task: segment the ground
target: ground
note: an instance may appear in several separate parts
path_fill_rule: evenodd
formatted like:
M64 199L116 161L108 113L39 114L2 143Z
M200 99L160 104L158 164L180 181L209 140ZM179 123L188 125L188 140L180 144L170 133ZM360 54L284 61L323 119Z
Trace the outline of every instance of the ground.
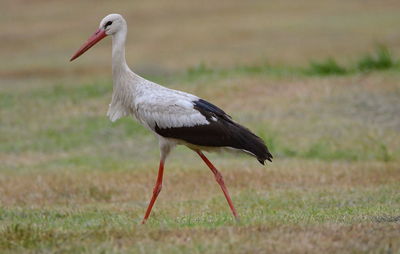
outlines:
M0 52L3 60L0 65L0 252L5 253L239 253L398 253L400 249L400 117L400 66L397 58L400 52L399 5L396 1L370 1L324 2L311 0L300 3L260 1L251 5L243 1L198 3L185 1L170 3L121 1L112 6L109 1L70 1L65 3L52 1L8 1L0 19ZM226 201L211 172L196 154L183 147L176 149L167 161L163 187L147 225L140 225L156 179L159 155L157 141L151 133L128 117L111 124L105 115L111 98L110 40L103 42L72 63L67 60L96 28L100 19L110 12L120 12L127 17L129 28L127 59L133 70L168 87L193 93L221 107L236 120L264 138L275 158L263 167L254 158L235 154L207 154L221 172L241 218L238 223L233 219Z

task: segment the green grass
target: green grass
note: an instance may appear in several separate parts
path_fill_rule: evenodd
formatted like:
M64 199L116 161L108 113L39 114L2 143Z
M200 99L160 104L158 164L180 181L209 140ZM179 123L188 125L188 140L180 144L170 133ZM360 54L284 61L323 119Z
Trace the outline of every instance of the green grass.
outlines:
M257 238L262 237L261 232L257 233L260 223L274 233L274 229L279 230L286 226L305 228L312 228L319 225L339 224L343 228L355 223L362 223L366 225L380 221L385 224L381 219L398 221L398 215L400 199L399 193L389 186L381 188L355 191L323 191L310 193L306 191L273 191L266 194L254 192L247 192L236 197L241 213L241 222L237 224L232 219L230 215L225 212L218 212L223 201L222 197L202 201L208 208L209 212L199 212L178 216L172 216L170 209L167 213L160 211L155 213L152 220L146 225L140 225L140 220L136 217L139 212L140 208L118 209L114 206L104 205L100 208L88 207L75 208L61 207L54 209L25 209L17 208L0 210L0 218L7 223L0 229L0 247L4 250L13 251L34 249L43 252L60 250L64 252L84 252L88 250L93 251L120 252L114 247L117 242L123 243L124 247L123 251L140 252L139 246L153 252L179 252L191 250L196 253L217 252L219 248L226 249L240 249L243 243L236 237L241 236L240 228L247 231L255 229L253 237ZM229 231L229 241L210 241L214 234L209 235L209 230L216 230L224 232ZM171 244L170 239L176 235L180 235L193 238L184 244ZM173 207L180 208L196 205L186 202L177 202ZM259 242L259 247L267 247L264 243ZM220 234L221 240L227 237ZM356 246L352 246L352 250L357 250ZM292 243L297 242L294 238ZM392 243L398 244L396 240Z
M378 46L373 53L359 57L356 61L346 66L339 64L332 56L322 61L310 61L309 67L277 65L270 64L266 61L259 64L243 65L239 65L228 69L214 68L203 63L190 68L183 74L174 78L191 82L204 79L218 79L241 75L247 76L254 75L265 75L277 77L298 77L306 76L310 77L321 76L337 76L361 74L365 72L388 70L400 71L400 62L386 46ZM155 80L163 80L156 77Z
M142 127L128 119L124 119L112 125L104 116L107 107L101 106L101 110L95 109L102 103L106 104L111 92L111 81L100 82L90 82L77 85L71 85L67 83L57 82L54 86L33 88L22 92L16 92L8 91L1 94L4 118L8 120L3 123L3 134L0 138L2 142L0 150L7 153L21 153L31 151L48 153L67 152L106 142L147 137L151 135ZM367 128L359 133L353 128L338 137L326 135L316 139L309 139L308 143L300 148L294 145L300 141L298 136L289 143L285 136L289 130L283 129L279 126L269 126L268 121L256 124L256 120L247 122L252 129L257 129L256 133L265 139L274 154L284 158L302 158L328 160L376 160L389 161L399 158L399 150L388 144L390 141L381 137L374 128ZM232 69L219 70L210 68L203 64L190 70L184 76L178 75L171 79L163 79L168 83L175 83L184 80L183 84L208 84L234 78L239 80L256 77L261 82L270 77L277 77L281 80L289 79L295 77L303 79L328 75L357 74L338 65L332 58L324 62L314 62L309 69L285 67L275 67L267 63L257 65L239 66ZM342 96L333 94L332 96L318 99L320 106L327 110L346 111L349 107L356 107L351 97L342 105L334 99ZM383 56L389 54L391 63L397 62L387 49L380 47L377 52L376 65L370 64L368 70L382 71L384 65L397 73L397 65L388 65L378 64L387 61ZM354 121L352 115L335 114L331 116L343 124L351 126ZM287 114L296 109L296 100L292 106L287 107ZM319 112L309 112L307 116L317 119ZM362 95L364 90L350 92L355 95ZM86 104L94 109L86 110L81 107ZM223 87L240 92L241 88ZM371 114L374 110L366 109L364 114ZM31 122L26 123L26 119L35 115ZM323 120L316 120L316 124L323 125ZM324 127L314 127L318 133ZM55 120L51 115L57 116L62 111L59 118ZM331 125L332 130L341 127ZM25 102L16 105L16 100ZM382 94L382 102L387 94ZM361 74L365 69L358 68ZM345 140L352 140L351 145ZM361 59L359 63L367 61ZM390 103L384 107L391 107ZM190 88L196 90L197 86ZM313 110L310 106L307 110ZM284 123L287 119L281 119ZM360 112L365 110L361 107Z
M361 71L385 70L388 69L394 68L399 65L399 61L393 57L392 53L391 52L387 47L383 46L379 46L373 54L368 54L358 60L357 65L357 69Z
M344 75L348 73L347 69L341 66L332 58L329 58L324 61L320 62L311 62L309 68L304 71L308 75L314 76L321 75L319 76L336 75Z
M235 197L241 212L241 217L239 225L256 225L263 222L269 225L283 225L287 224L294 225L300 224L311 225L322 223L341 223L350 224L356 222L375 222L379 215L386 216L389 222L390 215L395 219L400 208L398 204L400 200L400 195L389 185L380 188L362 189L355 191L322 190L310 193L308 190L271 191L264 193L253 191L244 192L240 195ZM16 226L43 226L48 229L73 230L79 228L90 230L109 224L114 227L127 229L139 227L168 227L172 229L196 227L213 228L217 226L237 225L226 208L224 198L220 197L201 201L203 206L208 207L209 211L194 211L188 215L174 216L170 214L173 210L169 209L167 213L161 211L155 212L154 220L149 221L148 226L140 226L141 218L132 217L141 212L141 207L118 210L113 203L108 205L110 195L99 194L95 187L90 187L88 192L89 196L100 203L101 210L91 206L83 206L79 209L70 208L61 206L54 209L2 209L0 215L7 225L3 229L7 230ZM199 204L188 201L176 202L177 208L186 209ZM225 212L218 212L221 208Z
M24 96L31 96L45 101L47 100L51 100L50 103L53 103L61 99L65 99L69 100L74 103L78 103L82 101L87 100L92 98L96 98L108 95L111 92L112 86L110 86L110 82L95 82L87 84L83 84L79 86L71 86L68 84L64 84L60 83L50 87L36 89L28 94L24 94ZM64 95L68 94L68 96Z

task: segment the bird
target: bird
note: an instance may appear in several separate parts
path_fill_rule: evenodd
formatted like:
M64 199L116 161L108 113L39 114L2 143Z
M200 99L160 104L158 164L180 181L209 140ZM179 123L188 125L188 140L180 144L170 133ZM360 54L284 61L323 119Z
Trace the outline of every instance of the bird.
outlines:
M272 162L273 157L263 140L247 128L233 120L231 116L215 105L195 95L165 87L148 80L133 72L127 65L125 55L125 45L127 34L127 23L121 14L110 14L102 19L97 30L76 52L70 59L71 62L80 56L108 35L112 37L112 72L113 88L111 102L108 109L107 116L113 122L122 117L129 116L135 119L146 128L155 134L159 141L160 159L157 178L153 189L153 193L142 221L143 225L148 220L154 204L162 188L165 161L175 146L183 145L196 152L211 170L227 201L234 218L238 220L239 216L234 206L221 174L205 155L203 152L223 151L237 151L246 153L254 157L262 164L267 160Z

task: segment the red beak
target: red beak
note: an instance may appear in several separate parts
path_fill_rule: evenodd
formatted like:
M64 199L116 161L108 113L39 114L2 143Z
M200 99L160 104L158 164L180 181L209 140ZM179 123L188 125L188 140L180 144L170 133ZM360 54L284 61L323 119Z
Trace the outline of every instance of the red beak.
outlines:
M87 42L83 44L79 50L71 57L70 61L72 61L77 58L81 55L88 50L98 42L107 36L107 35L103 29L98 29L88 40Z

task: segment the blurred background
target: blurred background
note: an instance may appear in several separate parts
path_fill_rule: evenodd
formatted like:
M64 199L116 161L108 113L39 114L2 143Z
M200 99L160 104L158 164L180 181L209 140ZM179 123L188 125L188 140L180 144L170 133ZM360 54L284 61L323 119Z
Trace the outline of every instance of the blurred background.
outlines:
M2 61L0 67L2 76L13 77L20 75L52 75L57 76L86 71L98 74L109 70L110 40L100 43L91 53L73 65L68 64L66 60L95 30L103 17L110 13L121 13L127 20L129 27L127 50L127 57L133 69L145 73L161 73L185 70L200 63L226 67L246 63L260 63L266 60L282 64L306 64L312 59L320 59L329 56L334 56L343 61L352 59L373 49L376 44L381 43L398 53L400 36L397 27L399 23L399 1L361 1L357 0L345 1L317 1L309 0L300 2L286 1L179 1L93 1L24 1L20 0L12 1L2 0L1 20L1 56L8 61Z
M121 13L128 22L127 63L135 73L168 87L193 93L221 107L236 120L244 124L264 139L276 160L262 169L253 158L223 154L210 154L211 159L222 171L247 228L241 233L232 233L237 242L227 241L220 245L211 241L205 248L230 251L230 246L237 246L254 225L279 225L309 222L320 223L356 223L367 241L370 248L386 248L385 241L366 229L372 227L354 219L397 214L399 210L398 194L400 147L400 1L393 0L303 1L189 1L185 0L167 1L99 1L1 0L0 26L0 203L4 208L0 214L0 247L10 248L8 236L20 231L7 227L16 223L30 225L36 221L45 227L37 230L62 230L72 246L96 244L96 236L91 243L68 239L68 234L85 234L95 229L83 223L90 212L94 225L108 216L114 218L109 226L117 231L124 225L132 226L142 215L155 179L159 145L153 135L128 117L111 124L106 115L112 92L111 63L111 39L107 38L70 64L69 58L97 28L101 19L109 13ZM201 226L222 225L231 219L219 189L208 171L196 155L184 148L178 148L167 163L167 175L163 190L154 212L154 224L177 227L190 225L190 216L200 218L197 222ZM329 243L319 251L335 248L362 250L357 239L338 225L341 244L334 245L329 233L321 237ZM65 210L77 216L67 221L53 219L55 224L46 224L35 211L45 208L49 214ZM154 250L152 237L138 234L136 242L141 240L145 250ZM290 245L293 250L314 247L295 241L289 236L283 246ZM30 248L53 248L55 243L37 240ZM259 243L242 247L253 253L264 235L252 231ZM105 249L114 245L107 234L98 233L106 240ZM297 235L308 241L308 231L300 231ZM197 238L207 243L209 235L200 233ZM384 224L379 224L381 232L392 233ZM18 208L32 216L21 219ZM293 200L300 200L308 204L309 211ZM97 207L110 213L98 215ZM343 210L349 203L353 210ZM20 245L18 236L13 241ZM333 199L345 200L340 204Z

